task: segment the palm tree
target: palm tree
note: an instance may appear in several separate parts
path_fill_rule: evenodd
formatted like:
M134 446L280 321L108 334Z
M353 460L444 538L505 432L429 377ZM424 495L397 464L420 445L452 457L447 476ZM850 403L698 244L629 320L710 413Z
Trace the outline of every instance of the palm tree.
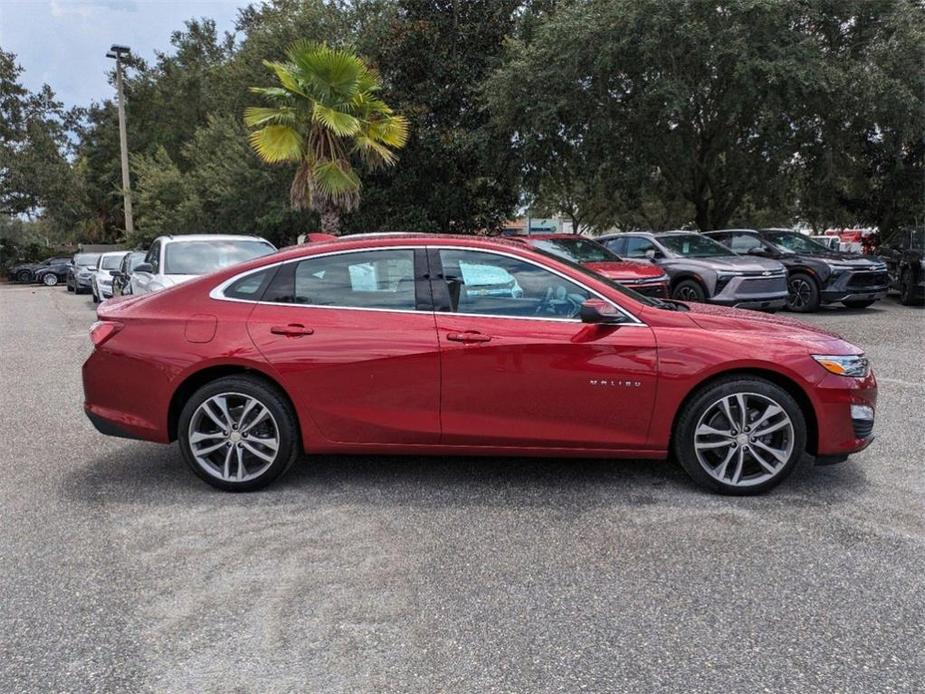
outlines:
M377 74L352 52L309 41L298 41L286 51L287 62L263 61L275 74L280 86L251 88L251 92L262 95L272 106L246 108L244 115L245 123L254 129L248 140L259 156L266 163L296 162L298 166L289 192L293 209L310 208L320 213L322 232L339 233L341 214L356 208L360 200L361 183L353 165L358 160L371 167L393 165L397 159L394 151L405 146L409 123L376 96L382 85Z

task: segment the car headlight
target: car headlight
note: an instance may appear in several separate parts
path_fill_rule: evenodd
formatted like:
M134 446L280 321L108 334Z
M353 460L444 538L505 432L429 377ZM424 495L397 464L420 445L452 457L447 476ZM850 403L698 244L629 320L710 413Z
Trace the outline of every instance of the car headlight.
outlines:
M723 279L728 279L732 277L739 276L743 276L745 273L741 271L717 271L717 277Z
M833 355L812 355L813 359L829 372L838 375L847 376L857 378L863 378L869 375L870 371L869 359L862 355L851 355L847 356Z

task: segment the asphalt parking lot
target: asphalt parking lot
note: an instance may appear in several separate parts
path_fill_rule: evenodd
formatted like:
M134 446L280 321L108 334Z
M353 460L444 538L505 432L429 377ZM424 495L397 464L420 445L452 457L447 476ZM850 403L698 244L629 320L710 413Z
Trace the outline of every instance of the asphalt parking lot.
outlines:
M236 496L212 490L186 470L177 448L102 437L83 416L80 365L91 349L86 330L93 319L93 303L59 288L0 286L0 691L170 691L773 692L917 692L925 680L925 313L887 299L866 311L829 310L806 319L833 329L868 350L881 385L876 443L844 465L802 468L770 496L728 499L701 492L675 467L665 462L327 457L308 461L265 492Z

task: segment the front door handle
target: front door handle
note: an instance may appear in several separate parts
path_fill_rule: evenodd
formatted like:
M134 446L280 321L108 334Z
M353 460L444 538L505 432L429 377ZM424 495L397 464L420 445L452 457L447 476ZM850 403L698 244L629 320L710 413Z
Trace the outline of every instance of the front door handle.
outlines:
M482 334L476 331L467 331L463 332L451 332L447 334L447 340L455 342L468 343L483 343L488 342L492 339L490 336Z
M294 337L313 334L313 329L297 323L292 323L284 326L273 326L269 329L272 334L288 336Z

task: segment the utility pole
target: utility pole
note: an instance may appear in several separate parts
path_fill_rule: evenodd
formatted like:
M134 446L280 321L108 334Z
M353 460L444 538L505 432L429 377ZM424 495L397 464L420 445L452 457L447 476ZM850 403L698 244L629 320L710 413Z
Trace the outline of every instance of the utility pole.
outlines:
M124 205L125 228L128 236L132 236L134 231L130 184L126 122L124 101L122 65L122 57L130 54L130 47L113 44L106 56L116 60L116 72L118 99L118 115L120 135L122 186Z

